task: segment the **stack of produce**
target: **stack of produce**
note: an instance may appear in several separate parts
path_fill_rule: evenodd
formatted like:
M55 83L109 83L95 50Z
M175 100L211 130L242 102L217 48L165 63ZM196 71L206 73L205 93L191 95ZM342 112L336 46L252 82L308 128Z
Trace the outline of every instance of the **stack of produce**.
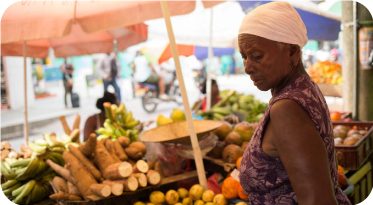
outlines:
M135 127L141 122L139 120L135 120L132 115L131 111L127 112L127 111L123 103L118 107L117 105L109 103L110 102L105 102L104 105L106 116L107 118L104 123L104 127L97 129L96 132L100 135L97 139L102 139L107 138L116 139L121 136L130 138L132 142L136 140L139 134L139 130Z
M225 121L222 121L224 124L212 132L219 138L219 140L216 145L207 155L213 158L222 159L226 162L231 163L235 163L243 154L256 128L257 124L255 123L242 122L233 126L229 123Z
M346 175L345 177L343 166L342 168L339 164L338 167L338 186L343 190L345 190L348 186L348 181Z
M13 149L11 147L10 143L7 141L2 141L1 144L1 161L3 161L7 158L18 159L22 158L26 159L31 157L32 153L32 151L26 146L21 146L21 152L17 152Z
M29 154L30 158L23 159L9 158L5 158L4 162L1 160L1 172L5 179L1 185L4 192L8 199L17 204L28 204L40 201L46 198L49 194L51 190L49 184L49 182L55 175L54 171L47 165L49 160L60 166L64 166L64 161L62 158L62 153L64 150L65 144L53 140L49 134L45 134L45 139L38 139L33 142L29 142L28 147L24 146L20 149Z
M263 103L255 99L253 95L247 95L239 94L232 90L225 90L220 92L221 101L214 105L210 110L204 111L199 111L195 114L200 115L205 119L218 120L223 119L226 115L234 114L234 112L238 112L244 114L245 118L245 121L250 122L259 122L268 106L268 103Z
M230 176L223 181L222 188L222 195L227 199L236 199L238 198L244 201L249 201L249 199L248 195L243 189L239 181Z
M63 178L55 178L53 181L56 193L49 197L54 200L78 201L85 200L98 200L112 195L116 196L120 195L125 191L135 191L140 187L159 184L161 180L161 174L155 170L149 169L149 164L142 160L146 152L146 146L141 142L132 142L128 137L108 138L99 140L93 132L86 142L77 147L70 144L68 147L69 151L63 152L63 158L66 164L65 168L48 160L47 163Z
M148 205L166 204L171 205L223 205L228 205L227 199L221 194L216 194L211 190L205 190L200 184L196 184L191 187L189 191L183 188L179 188L178 190L170 190L165 194L159 191L155 191L150 194L149 199L150 203L146 203ZM145 205L145 202L138 201L133 205Z
M335 62L330 61L326 60L327 61L319 61L317 62L313 65L309 67L308 72L310 76L316 83L337 84L342 84L342 72L341 65Z
M367 130L363 130L351 129L349 127L342 125L338 125L334 127L333 132L335 145L342 146L352 146L356 144L366 133L367 135Z

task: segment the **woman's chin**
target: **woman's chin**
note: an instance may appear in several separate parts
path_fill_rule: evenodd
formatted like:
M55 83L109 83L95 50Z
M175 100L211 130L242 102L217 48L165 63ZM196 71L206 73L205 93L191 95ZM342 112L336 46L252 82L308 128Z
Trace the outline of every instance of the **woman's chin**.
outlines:
M266 86L261 85L257 85L259 86L255 86L261 91L267 91L271 89Z

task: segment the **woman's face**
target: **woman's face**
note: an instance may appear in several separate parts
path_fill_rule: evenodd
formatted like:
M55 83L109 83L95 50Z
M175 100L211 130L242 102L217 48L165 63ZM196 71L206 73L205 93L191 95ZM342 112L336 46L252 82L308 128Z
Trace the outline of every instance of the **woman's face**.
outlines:
M246 34L244 35L240 35L238 39L239 47L243 60L245 71L250 77L254 84L258 89L262 91L266 91L277 86L290 74L291 68L290 64L291 62L289 44L280 44L284 48L280 48L277 42L253 35Z

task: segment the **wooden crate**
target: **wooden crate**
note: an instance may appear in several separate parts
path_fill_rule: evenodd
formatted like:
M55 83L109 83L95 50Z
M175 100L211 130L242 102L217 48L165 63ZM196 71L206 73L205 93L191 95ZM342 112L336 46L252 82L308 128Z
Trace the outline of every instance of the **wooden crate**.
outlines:
M367 134L362 137L355 145L349 146L341 146L339 145L335 146L338 163L340 165L347 170L357 170L366 162L370 155L373 151L373 122L360 122L354 121L350 122L334 121L332 126L340 125L344 125L350 127L357 126L358 129L366 129L368 130Z
M343 96L343 92L342 85L335 85L331 84L317 83L321 91L324 96L337 97L341 97Z

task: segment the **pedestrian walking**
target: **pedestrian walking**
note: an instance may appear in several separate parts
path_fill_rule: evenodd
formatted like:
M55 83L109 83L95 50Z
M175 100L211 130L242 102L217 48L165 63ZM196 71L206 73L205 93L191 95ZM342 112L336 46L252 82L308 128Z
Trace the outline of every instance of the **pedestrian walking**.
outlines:
M65 92L64 99L65 107L68 108L67 101L67 94L70 93L70 97L72 95L73 83L72 75L74 70L74 66L71 64L67 63L67 57L66 59L65 57L64 62L60 67L61 70L63 74L63 81Z
M118 73L118 69L116 55L115 53L107 53L106 55L98 67L98 72L101 77L103 80L104 88L104 92L107 91L109 85L112 85L115 91L115 93L119 102L121 102L121 96L120 89L117 83L116 78L116 77Z

